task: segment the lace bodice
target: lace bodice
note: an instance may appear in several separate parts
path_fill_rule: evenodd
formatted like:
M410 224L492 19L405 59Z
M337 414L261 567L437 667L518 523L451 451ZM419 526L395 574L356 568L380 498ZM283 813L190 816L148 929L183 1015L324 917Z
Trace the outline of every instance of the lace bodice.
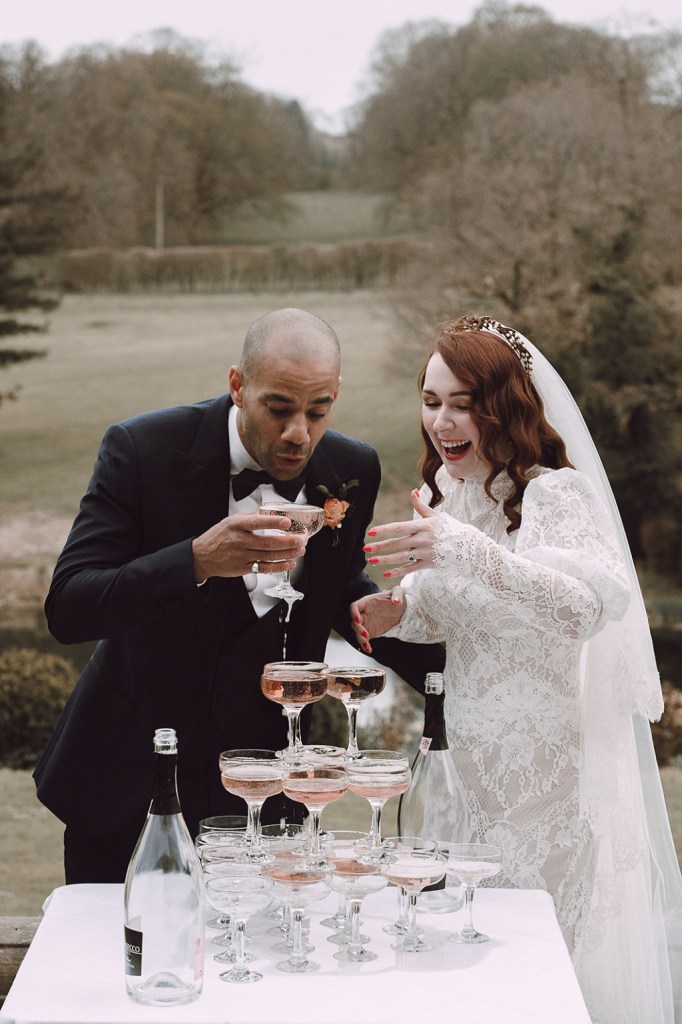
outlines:
M390 634L412 641L440 641L446 643L445 702L448 738L468 800L469 834L473 840L495 842L504 849L504 869L497 884L547 888L555 895L559 918L571 942L581 917L585 875L591 858L590 836L579 814L578 765L580 737L579 661L582 645L608 621L623 616L629 600L627 579L600 503L588 479L572 469L548 470L538 467L524 494L521 527L509 535L501 500L512 485L505 473L496 479L490 499L481 480L454 481L441 469L438 484L444 496L435 541L434 568L413 574L406 582L407 608L400 625Z

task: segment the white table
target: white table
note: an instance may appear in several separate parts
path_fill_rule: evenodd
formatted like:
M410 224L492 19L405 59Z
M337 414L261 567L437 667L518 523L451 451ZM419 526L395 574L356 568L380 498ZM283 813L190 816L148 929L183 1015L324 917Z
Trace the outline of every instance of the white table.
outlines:
M254 940L251 950L258 956L253 966L264 973L262 982L241 986L222 982L212 955L220 949L207 941L204 989L198 1000L185 1006L164 1008L142 1007L129 999L124 986L122 885L77 885L56 889L0 1014L0 1024L126 1024L132 1022L187 1024L401 1024L405 1022L459 1022L469 1024L589 1024L589 1018L555 916L551 898L542 891L479 889L474 902L474 923L491 936L490 942L468 947L448 941L446 936L459 927L463 913L419 916L419 922L435 948L422 954L397 954L382 926L396 917L397 903L393 887L366 898L362 910L363 931L371 937L370 947L380 957L364 965L344 965L332 958L337 947L326 941L331 932L319 920L336 908L336 893L312 908L310 938L316 949L309 956L322 965L318 972L296 976L282 974L274 965L285 957L271 949L276 940L266 932L273 924L252 920L248 929Z

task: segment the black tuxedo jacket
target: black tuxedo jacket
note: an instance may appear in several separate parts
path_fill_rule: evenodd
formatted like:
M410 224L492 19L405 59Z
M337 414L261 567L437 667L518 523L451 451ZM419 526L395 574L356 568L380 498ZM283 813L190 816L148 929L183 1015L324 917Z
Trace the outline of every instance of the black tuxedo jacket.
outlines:
M258 619L241 578L213 578L200 588L196 587L190 541L228 514L229 490L228 412L231 402L228 395L194 405L144 414L111 427L105 434L90 484L56 568L45 606L50 630L61 643L99 641L70 698L35 773L39 799L67 824L83 832L104 836L145 817L152 789L152 741L155 728L172 727L178 732L180 801L191 828L206 813L221 813L206 792L207 783L219 790L218 753L233 747L277 748L285 744L286 728L280 707L262 697L259 678L265 661L282 659L282 605ZM356 598L377 589L366 573L362 548L380 481L380 465L373 448L328 430L310 458L306 487L308 502L323 505L325 497L318 484L337 497L341 484L356 479L360 482L348 495L353 504L339 531L325 527L308 542L300 583L306 597L295 604L288 633L287 657L321 660L332 628L355 644L347 606ZM426 672L442 668L442 647L376 641L376 656L419 690Z

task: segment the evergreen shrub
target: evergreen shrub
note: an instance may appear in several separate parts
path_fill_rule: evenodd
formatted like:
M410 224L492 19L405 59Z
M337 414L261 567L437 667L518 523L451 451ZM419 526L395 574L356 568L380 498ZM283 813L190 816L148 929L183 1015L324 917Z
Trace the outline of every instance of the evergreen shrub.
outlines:
M78 673L72 662L58 655L45 653L30 648L14 647L0 653L0 765L13 768L31 768L46 746L59 715L75 684Z

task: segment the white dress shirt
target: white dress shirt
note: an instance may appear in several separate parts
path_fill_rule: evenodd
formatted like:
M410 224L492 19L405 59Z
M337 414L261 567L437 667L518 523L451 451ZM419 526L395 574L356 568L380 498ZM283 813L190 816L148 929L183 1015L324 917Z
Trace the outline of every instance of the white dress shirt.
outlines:
M277 599L267 596L264 591L276 584L278 577L276 573L249 573L242 577L257 616L262 617L277 603ZM229 411L228 423L230 458L230 480L244 469L249 468L256 470L262 469L248 453L240 438L237 425L237 408L233 405ZM250 494L238 501L235 500L230 485L229 515L236 513L256 513L263 502L284 500L272 485L265 483L260 485ZM301 504L306 504L305 488L302 488L295 502ZM302 560L291 574L292 583L300 572Z

